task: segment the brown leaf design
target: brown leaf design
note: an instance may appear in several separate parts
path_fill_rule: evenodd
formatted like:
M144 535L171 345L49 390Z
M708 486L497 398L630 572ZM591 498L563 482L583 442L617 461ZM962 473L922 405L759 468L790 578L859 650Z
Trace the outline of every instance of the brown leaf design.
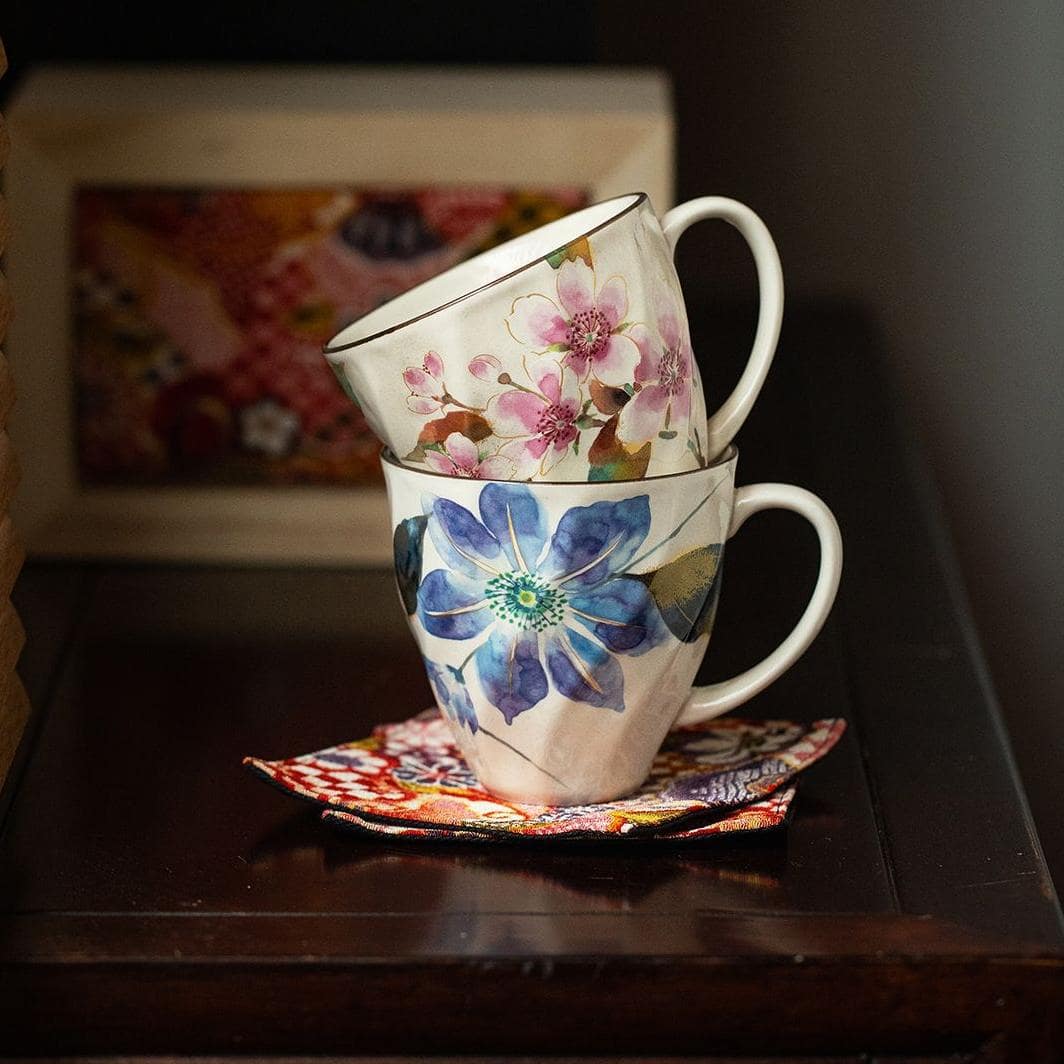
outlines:
M419 443L441 443L450 435L456 432L475 442L491 435L491 427L485 418L478 413L467 411L455 411L441 418L430 421L424 426L419 436Z
M606 415L612 415L618 413L623 406L632 398L624 388L611 387L604 384L592 377L589 384L591 399L597 410Z
M419 435L417 444L412 451L402 459L407 462L424 462L425 446L432 444L441 444L455 431L476 443L492 434L491 427L484 417L478 413L469 411L455 411L443 417L429 421L423 427Z
M639 479L645 477L651 454L651 443L647 443L634 453L630 453L616 438L618 417L615 413L603 426L588 451L589 471L588 481L597 481Z
M591 249L587 238L583 237L565 246L546 256L547 262L555 269L559 269L565 261L575 261L579 258L584 260L588 266L593 266Z
M664 621L675 636L685 642L693 642L710 631L715 615L720 585L719 576L722 547L719 543L688 552L653 572L633 575L647 586L658 607Z

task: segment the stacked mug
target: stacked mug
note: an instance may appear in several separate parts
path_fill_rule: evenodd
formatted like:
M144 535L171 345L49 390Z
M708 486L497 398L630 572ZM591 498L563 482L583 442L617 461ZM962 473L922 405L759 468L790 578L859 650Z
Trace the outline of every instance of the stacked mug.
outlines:
M748 700L780 676L810 645L830 611L841 572L841 544L837 524L824 502L803 489L783 484L735 485L737 453L732 441L756 400L776 350L784 292L779 259L768 229L750 209L728 198L705 197L677 206L658 221L645 194L630 194L590 206L483 253L402 294L344 329L324 350L338 378L385 444L382 460L390 503L397 584L436 699L471 769L487 789L508 799L550 805L576 805L615 799L638 788L670 727L708 720ZM728 681L691 688L713 629L725 543L751 514L770 507L792 510L810 520L820 540L820 573L807 607L790 635L763 661ZM708 419L673 253L680 235L696 220L719 218L737 227L752 249L760 288L760 311L751 355L734 391Z

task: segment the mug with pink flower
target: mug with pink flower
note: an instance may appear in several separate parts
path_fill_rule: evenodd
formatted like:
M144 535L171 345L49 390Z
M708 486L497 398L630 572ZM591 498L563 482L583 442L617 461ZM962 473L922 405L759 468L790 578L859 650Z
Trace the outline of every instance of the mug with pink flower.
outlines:
M359 404L372 428L402 462L449 476L487 480L550 481L608 481L642 479L704 467L726 448L751 410L772 362L782 317L782 274L771 235L753 211L733 200L709 196L677 206L658 221L644 193L608 200L546 225L457 266L399 296L347 327L325 347L325 354L348 395ZM738 384L709 419L672 252L681 234L694 220L719 217L738 228L753 251L760 287L760 311L752 351Z

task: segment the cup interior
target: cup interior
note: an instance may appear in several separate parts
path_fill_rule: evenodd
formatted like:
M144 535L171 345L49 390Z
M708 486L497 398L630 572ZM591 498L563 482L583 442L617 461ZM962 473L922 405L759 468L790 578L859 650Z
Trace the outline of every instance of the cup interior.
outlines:
M513 239L449 269L385 303L345 328L324 347L325 354L352 348L437 312L481 290L515 275L534 265L553 252L600 229L646 200L646 193L631 193L589 206Z

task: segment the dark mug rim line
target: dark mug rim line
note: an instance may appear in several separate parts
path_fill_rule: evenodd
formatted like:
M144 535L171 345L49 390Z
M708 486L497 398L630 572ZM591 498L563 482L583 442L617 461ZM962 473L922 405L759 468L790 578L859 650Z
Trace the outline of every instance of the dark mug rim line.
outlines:
M598 224L575 235L558 247L496 278L466 292L446 302L365 337L340 345L333 346L333 340L328 341L322 348L323 355L328 356L351 350L398 331L450 308L476 295L512 279L541 262L550 255L577 241L587 239L650 200L646 192L639 191L620 194L596 202L581 210L588 210L616 201L632 199L628 205ZM452 271L460 268L475 260L467 259L422 282L428 284ZM490 254L529 234L522 234L481 254ZM356 319L338 332L337 337L341 335L360 319ZM407 291L416 291L420 284ZM380 306L387 306L387 301Z
M600 481L507 480L478 479L474 482L482 484L499 483L574 489L603 485L639 485L694 475L723 467L737 460L738 449L735 443L731 443L710 463L696 468L650 477ZM379 455L381 463L413 474L436 478L447 482L462 481L470 478L453 477L433 470L417 468L402 462L389 447L384 446Z

